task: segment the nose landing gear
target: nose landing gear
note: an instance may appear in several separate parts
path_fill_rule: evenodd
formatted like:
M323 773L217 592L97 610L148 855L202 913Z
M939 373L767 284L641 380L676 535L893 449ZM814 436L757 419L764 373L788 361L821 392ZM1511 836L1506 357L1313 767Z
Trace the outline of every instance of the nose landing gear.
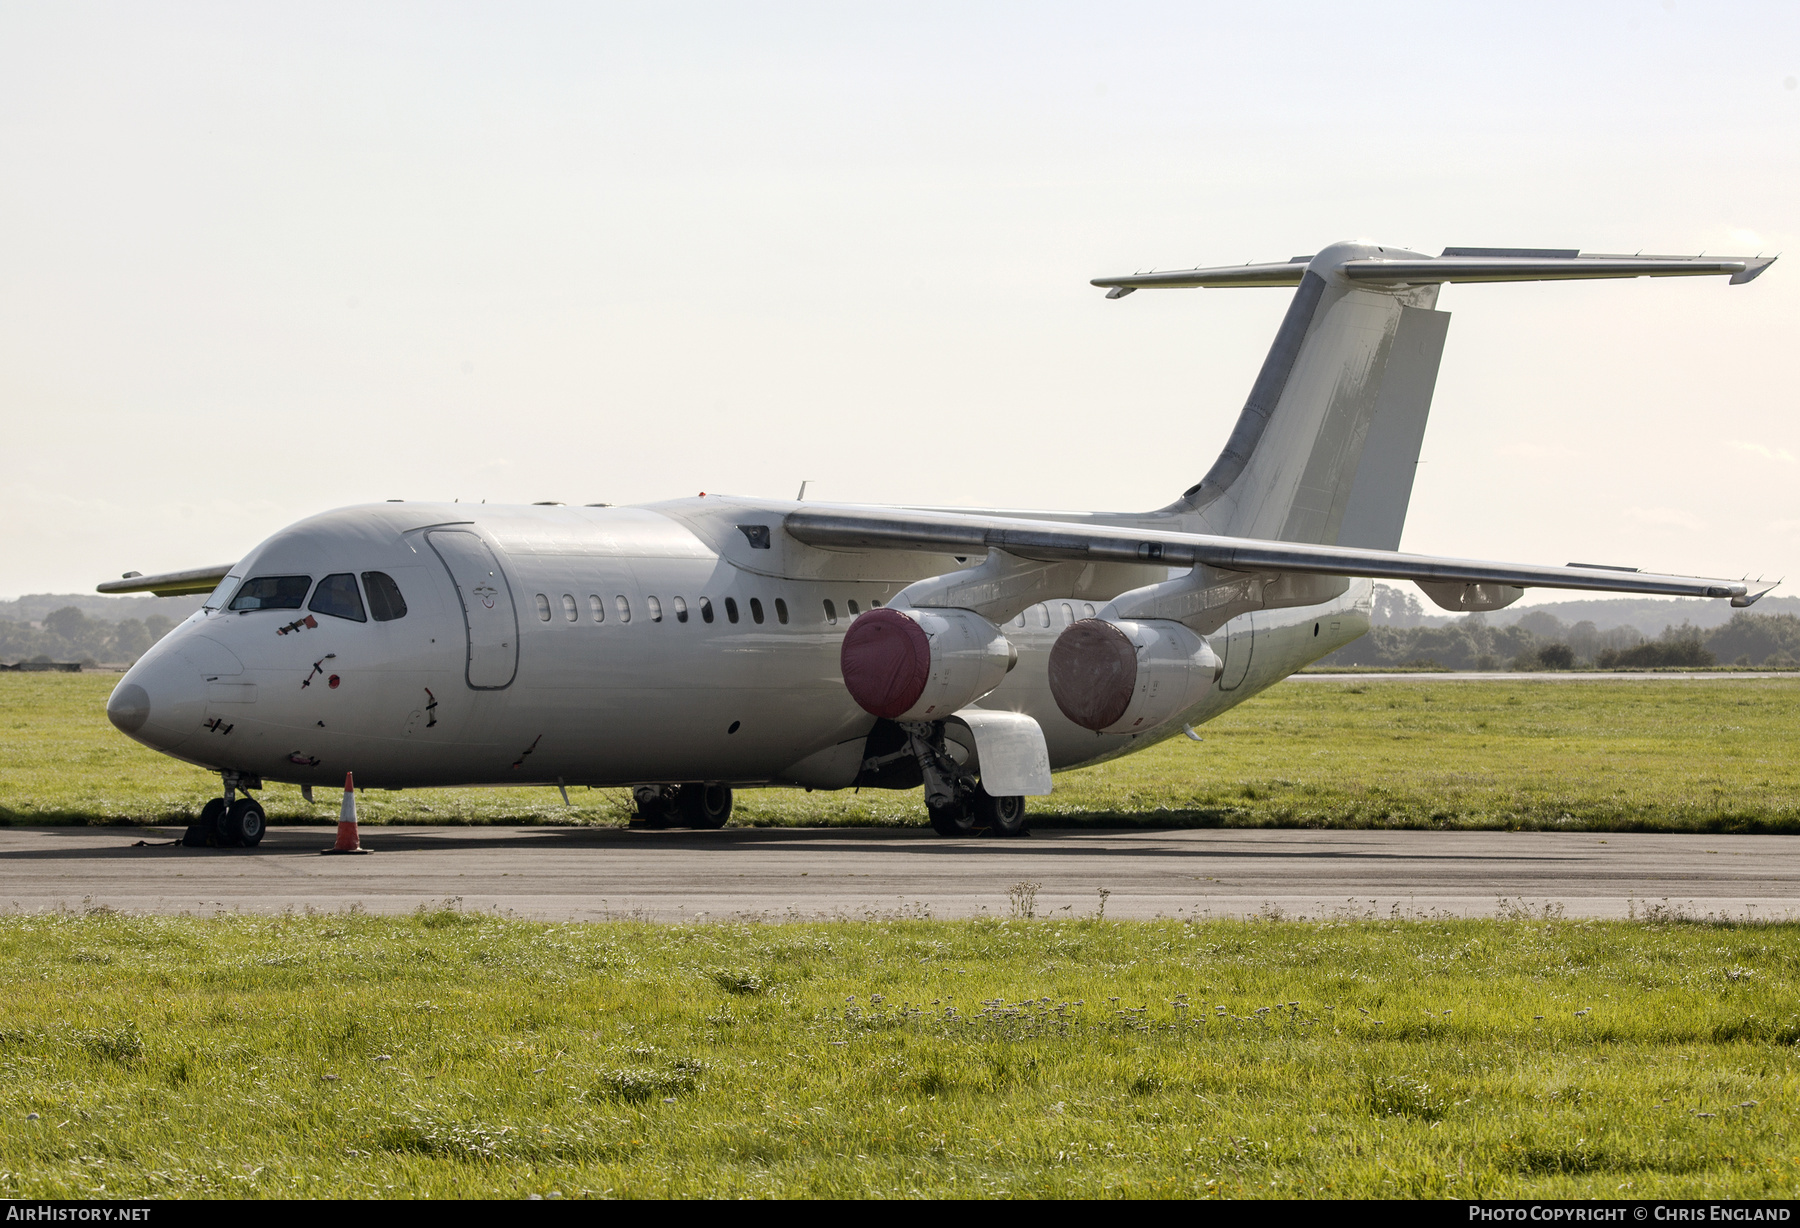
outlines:
M261 786L260 778L233 772L222 773L223 796L208 800L194 824L189 824L181 843L189 847L254 847L261 842L266 831L266 817L261 805L247 791ZM247 793L242 798L235 796L240 788Z
M266 817L259 803L251 797L243 797L232 803L228 808L221 822L220 830L226 844L231 847L254 847L260 843L266 830Z

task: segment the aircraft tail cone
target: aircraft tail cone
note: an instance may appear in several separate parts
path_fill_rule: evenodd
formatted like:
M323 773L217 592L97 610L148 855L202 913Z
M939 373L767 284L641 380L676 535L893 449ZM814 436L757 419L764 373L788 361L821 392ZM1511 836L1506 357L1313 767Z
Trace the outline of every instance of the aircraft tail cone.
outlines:
M335 846L320 852L324 854L367 854L370 850L362 849L359 840L353 774L347 772Z

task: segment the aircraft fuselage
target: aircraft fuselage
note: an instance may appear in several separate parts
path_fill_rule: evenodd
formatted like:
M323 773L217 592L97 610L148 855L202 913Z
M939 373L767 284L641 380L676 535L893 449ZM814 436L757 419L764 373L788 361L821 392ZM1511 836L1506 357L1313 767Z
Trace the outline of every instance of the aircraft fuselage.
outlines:
M277 533L240 562L206 607L160 641L122 680L108 709L116 724L145 744L212 770L296 784L338 785L350 770L362 786L391 788L505 784L626 785L684 781L839 788L855 783L874 718L852 701L839 670L839 644L856 614L887 602L910 582L966 566L969 560L895 551L846 552L809 548L783 535L780 518L797 504L705 496L638 508L381 503L322 514ZM1210 638L1226 669L1206 699L1177 719L1132 735L1098 734L1068 722L1050 695L1045 664L1057 635L1113 594L1090 586L1079 596L1035 603L1001 628L1018 651L1017 665L980 707L1026 713L1041 724L1054 771L1126 754L1208 719L1366 630L1369 583L1356 580L1345 595L1323 606L1242 614ZM290 576L288 605L230 609L245 580ZM382 619L371 573L390 578L406 613ZM1167 578L1167 567L1118 567L1116 591ZM359 603L333 615L321 597L327 576Z

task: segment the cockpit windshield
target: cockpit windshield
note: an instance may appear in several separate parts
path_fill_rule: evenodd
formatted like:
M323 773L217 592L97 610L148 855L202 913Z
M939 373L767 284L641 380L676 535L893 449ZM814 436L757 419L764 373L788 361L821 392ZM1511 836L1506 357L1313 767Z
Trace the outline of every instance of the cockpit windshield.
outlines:
M311 611L358 622L366 621L363 604L357 588L354 575L350 573L340 573L327 576L321 580L308 607Z
M204 602L202 608L211 610L222 609L242 582L242 576L227 575Z
M231 600L227 608L233 611L244 611L274 609L300 609L311 585L311 576L268 576L254 578L244 583Z

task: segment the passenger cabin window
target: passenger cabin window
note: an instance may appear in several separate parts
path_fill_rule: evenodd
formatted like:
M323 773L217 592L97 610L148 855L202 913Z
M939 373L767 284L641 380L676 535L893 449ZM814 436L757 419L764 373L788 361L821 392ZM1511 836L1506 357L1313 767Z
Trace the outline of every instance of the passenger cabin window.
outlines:
M1026 613L1022 610L1013 622L1013 625L1018 628L1024 628L1026 625Z
M750 610L754 623L760 625L764 623L765 617L760 599L752 597L749 601Z
M622 623L629 623L631 616L630 608L627 597L623 595L616 595L615 600L615 607Z
M562 597L562 604L566 621L572 623L577 622L579 617L577 604L573 595L565 593Z
M708 624L714 623L715 615L711 599L703 595L699 600L699 610L703 621Z
M660 601L655 595L646 597L646 601L652 622L661 622L663 616L662 607Z
M270 609L300 609L312 582L309 576L270 576L253 578L242 585L227 607L234 611L246 611Z
M1096 607L1091 603L1083 603L1084 616L1089 619L1096 618Z
M858 602L854 599L849 599L847 602L848 613L853 617L860 613Z
M552 618L550 604L546 594L538 593L535 598L535 602L538 615L541 621L548 622Z
M679 623L686 623L689 618L688 608L684 598L677 595L673 600L676 619Z
M723 600L728 621L732 624L737 624L740 618L737 604L734 598L727 597Z
M375 621L381 622L397 620L405 616L407 612L406 603L395 581L385 573L373 571L362 573L363 586L367 597L369 612Z
M780 624L785 625L789 622L789 615L787 606L784 599L778 597L774 602L777 619Z
M824 599L823 603L823 607L827 622L831 625L836 625L838 621L837 612L833 602L829 599Z
M366 615L353 573L340 573L326 576L319 583L307 608L313 612L359 622L366 622Z
M1072 605L1066 602L1062 604L1062 617L1065 624L1072 623L1075 619Z
M1040 627L1047 628L1051 625L1051 621L1050 612L1047 604L1040 604L1036 607L1037 613L1037 620Z
M597 595L590 594L588 598L590 613L593 622L602 624L605 620L605 612L603 600Z

